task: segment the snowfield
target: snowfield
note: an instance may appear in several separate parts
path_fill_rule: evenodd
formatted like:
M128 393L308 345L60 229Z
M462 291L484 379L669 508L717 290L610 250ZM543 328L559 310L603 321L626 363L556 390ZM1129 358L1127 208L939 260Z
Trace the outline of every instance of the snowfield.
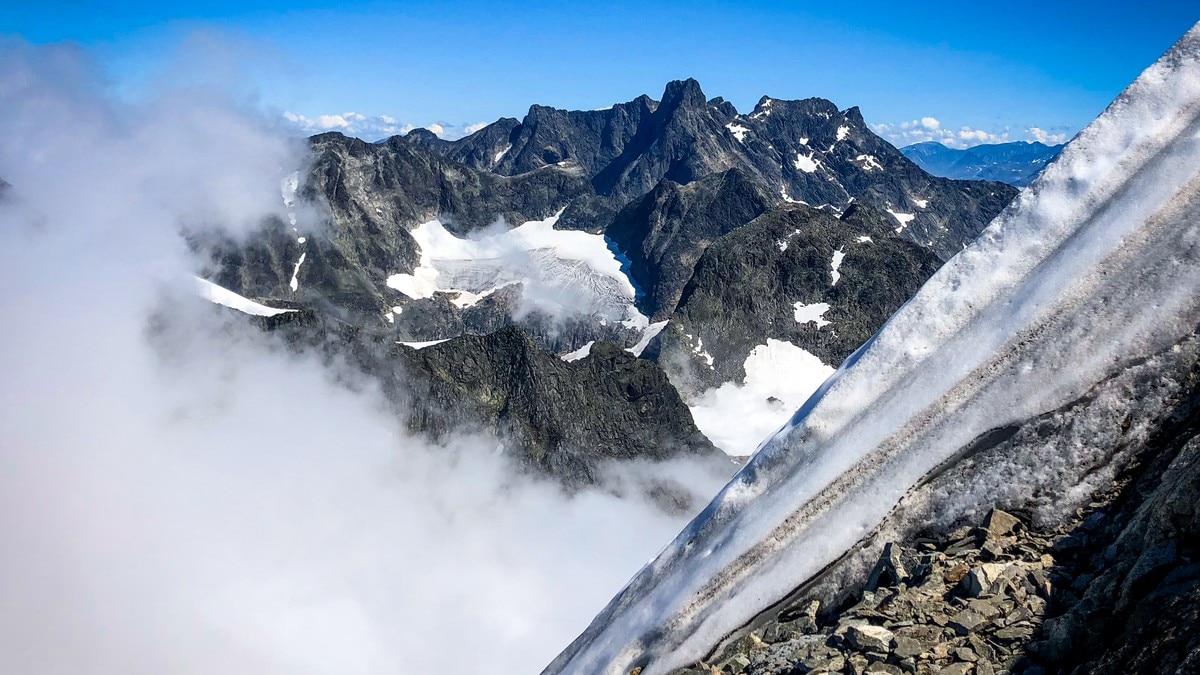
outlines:
M553 229L561 212L544 220L527 222L510 230L499 225L469 238L456 237L437 219L423 224L410 232L420 247L420 263L411 274L394 274L387 279L388 286L414 299L427 298L438 292L457 294L453 302L460 307L469 307L496 291L509 285L520 284L528 308L541 310L556 316L575 314L595 314L607 320L632 322L644 326L647 319L634 308L635 289L603 236L582 232Z
M1200 32L1199 24L1072 142L1046 171L965 250L951 260L810 398L689 526L633 579L543 674L624 674L640 666L642 675L659 675L702 659L714 645L808 580L872 533L921 480L989 430L1022 422L1076 400L1109 375L1175 343L1200 321ZM1076 454L1050 466L1018 456L1007 459L1036 485L1061 485L1079 481L1086 443L1063 451ZM939 508L948 512L981 506L967 501L973 477L967 475L963 491L940 495Z
M741 384L730 382L704 392L690 408L695 423L714 445L733 457L745 457L754 453L762 441L788 421L793 412L835 371L816 356L789 342L769 338L766 344L755 347L744 362L746 375Z

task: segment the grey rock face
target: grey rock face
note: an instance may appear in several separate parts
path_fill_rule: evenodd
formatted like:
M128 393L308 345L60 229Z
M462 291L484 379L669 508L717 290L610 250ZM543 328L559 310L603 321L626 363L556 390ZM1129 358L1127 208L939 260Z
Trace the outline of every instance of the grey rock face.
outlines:
M870 130L856 107L841 111L831 102L819 98L791 101L763 97L753 111L743 116L721 98L707 100L696 80L669 82L659 103L645 96L603 111L566 111L534 105L519 124L507 118L459 141L431 143L422 134L414 140L476 169L513 176L564 162L574 162L589 176L594 191L608 207L593 203L570 220L573 227L598 231L604 224L596 222L649 192L664 179L682 185L733 169L743 172L776 202L795 200L841 212L854 201L899 214L891 221L904 237L935 250L944 259L960 250L1017 194L1014 188L1003 183L949 180L931 176Z
M641 305L644 312L654 320L666 318L674 310L699 258L712 242L746 224L772 207L776 201L741 170L732 169L685 185L663 180L644 196L625 207L607 228L606 233L618 248L630 258L630 274L644 295Z
M802 205L782 205L711 244L700 259L657 349L657 359L663 364L689 363L688 373L677 378L688 388L701 388L744 378L743 362L752 348L765 342L765 337L789 341L818 356L825 363L837 366L875 332L938 268L941 261L931 252L897 236L870 207L855 206L840 218ZM797 322L797 305L810 306L828 304L820 321ZM713 362L696 357L697 338Z
M569 363L542 349L522 330L511 326L484 336L467 335L419 350L394 343L389 337L331 323L309 310L303 318L271 326L291 343L302 348L319 349L330 358L346 358L358 370L376 380L408 428L438 442L459 431L493 435L517 465L538 474L551 476L570 488L599 482L611 462L626 460L657 461L690 456L708 465L716 474L731 475L735 466L697 430L685 405L664 374L653 363L636 358L610 343L595 343L588 358ZM671 500L678 495L664 486L645 486Z

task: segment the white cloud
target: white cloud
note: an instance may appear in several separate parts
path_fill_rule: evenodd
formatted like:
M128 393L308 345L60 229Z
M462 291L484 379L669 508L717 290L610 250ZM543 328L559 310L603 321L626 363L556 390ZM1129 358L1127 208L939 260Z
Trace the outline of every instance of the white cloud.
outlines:
M1036 141L1049 145L1054 145L1064 143L1067 139L1067 133L1052 133L1035 126L1027 129L1027 133Z
M311 117L285 110L281 115L288 124L304 134L309 135L331 131L336 131L372 142L393 136L406 134L419 126L429 130L439 137L452 140L471 134L488 125L482 122L462 125L445 122L437 122L426 125L416 125L409 123L402 123L396 118L388 115L368 116L355 112L346 112L335 114L324 114Z
M1022 137L1014 137L1010 128L1006 127L989 130L966 125L955 128L946 127L941 120L931 116L926 116L919 119L908 120L897 123L878 123L870 126L874 131L898 147L924 142L935 141L952 148L960 149L982 144L992 144L1009 142L1015 140L1039 141L1049 144L1062 143L1070 136L1066 130L1055 133L1048 132L1036 126L1029 126Z

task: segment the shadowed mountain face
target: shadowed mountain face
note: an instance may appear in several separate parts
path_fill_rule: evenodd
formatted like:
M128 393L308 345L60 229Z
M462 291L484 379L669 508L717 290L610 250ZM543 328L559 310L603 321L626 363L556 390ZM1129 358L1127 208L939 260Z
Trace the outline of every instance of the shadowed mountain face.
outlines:
M1048 146L1039 142L1019 142L980 145L965 149L954 149L937 142L924 142L900 148L900 152L928 172L934 175L963 180L985 180L998 181L1019 187L1027 186L1062 150L1063 145Z
M840 218L800 205L787 205L768 212L708 247L697 263L667 330L662 333L656 346L659 361L677 366L688 363L676 381L690 390L741 380L746 374L742 364L751 350L769 338L791 342L828 364L837 366L865 341L940 267L940 261L933 253L896 235L884 215L868 207L852 207Z
M539 347L526 332L511 326L484 336L467 335L420 349L397 343L386 336L330 320L310 309L265 319L265 326L299 349L317 350L330 359L341 361L375 379L407 428L440 443L454 433L476 433L495 436L498 450L512 457L517 467L554 478L569 488L601 483L614 462L636 460L654 462L687 457L721 478L731 475L735 466L699 432L677 391L658 367L610 343L594 343L588 357L570 363ZM691 508L695 505L674 503L689 491L649 484L641 486L673 508Z

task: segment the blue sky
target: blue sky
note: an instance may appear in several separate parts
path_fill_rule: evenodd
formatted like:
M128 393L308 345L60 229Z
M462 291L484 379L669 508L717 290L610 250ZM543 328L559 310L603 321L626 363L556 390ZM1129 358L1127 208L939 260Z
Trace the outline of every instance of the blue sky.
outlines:
M1118 92L1200 18L1200 5L1180 0L1004 3L922 2L581 2L531 3L470 1L333 4L311 0L253 0L110 2L44 1L0 5L0 32L39 44L73 41L94 54L121 94L137 97L184 62L184 71L231 81L265 107L311 129L342 126L365 136L438 123L450 136L502 116L521 117L532 102L578 109L602 107L646 93L657 98L667 80L695 76L709 96L723 96L745 112L765 93L778 98L826 97L843 107L860 106L868 122L899 144L933 137L957 143L1070 135L1101 111Z

